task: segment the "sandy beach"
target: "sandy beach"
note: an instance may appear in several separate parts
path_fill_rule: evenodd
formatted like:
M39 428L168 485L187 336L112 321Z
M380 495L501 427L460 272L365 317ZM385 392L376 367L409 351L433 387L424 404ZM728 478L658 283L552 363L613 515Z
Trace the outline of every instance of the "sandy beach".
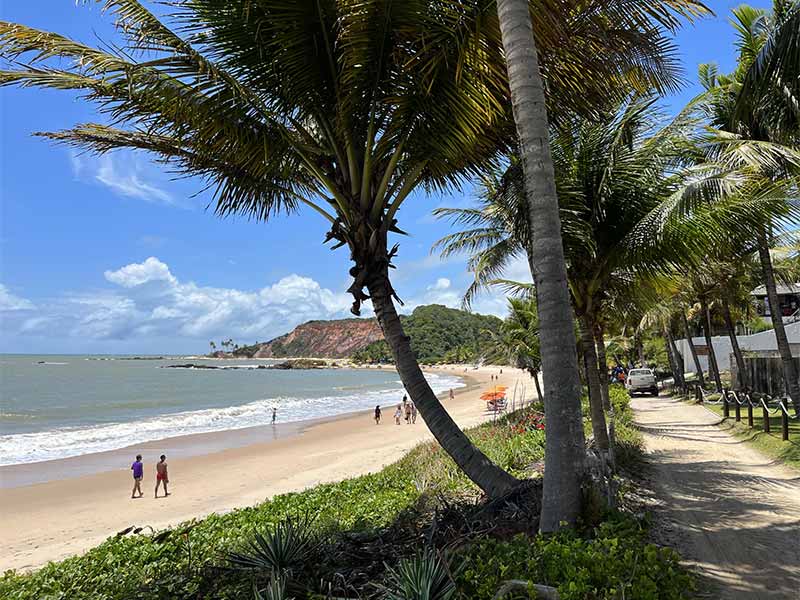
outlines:
M130 525L162 528L185 520L256 504L274 495L375 471L398 459L413 446L433 438L420 417L415 425L395 425L392 406L383 406L383 423L376 427L371 412L353 413L337 418L268 427L193 435L142 444L133 448L63 460L0 468L0 536L3 541L0 569L29 569L85 551ZM452 401L441 395L447 409L461 427L471 427L492 417L478 397L489 385L524 386L528 400L536 394L529 374L510 368L483 367L465 372L463 366L442 370L462 377L468 386L457 390ZM171 496L153 499L154 463L162 452L168 454ZM144 498L130 499L132 480L129 466L138 451L145 456ZM499 375L499 382L490 381L490 375ZM111 464L120 466L113 471L107 465Z

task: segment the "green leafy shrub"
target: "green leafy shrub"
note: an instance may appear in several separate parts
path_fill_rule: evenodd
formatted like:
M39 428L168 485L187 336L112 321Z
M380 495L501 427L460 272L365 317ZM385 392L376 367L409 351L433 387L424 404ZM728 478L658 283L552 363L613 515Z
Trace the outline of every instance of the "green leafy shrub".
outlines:
M463 568L457 578L457 586L462 598L473 600L491 599L505 580L518 579L556 587L562 600L607 600L629 598L640 600L678 600L689 598L693 587L692 579L679 565L677 554L672 550L645 543L641 534L632 529L631 521L627 519L618 523L606 524L597 529L593 538L587 539L572 533L564 533L549 537L540 536L533 538L520 535L508 540L486 539L472 545L463 552ZM526 598L531 596L518 594L513 598Z

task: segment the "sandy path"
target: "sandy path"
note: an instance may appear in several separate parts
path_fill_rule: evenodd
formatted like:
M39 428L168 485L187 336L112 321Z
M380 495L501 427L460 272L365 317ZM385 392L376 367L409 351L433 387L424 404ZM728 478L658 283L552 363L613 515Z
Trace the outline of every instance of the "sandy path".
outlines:
M720 418L704 408L661 397L633 399L637 422L644 433L647 449L654 465L657 490L679 535L687 561L698 570L711 589L713 598L760 600L800 600L800 473L778 464L719 428Z
M170 498L152 499L153 462L145 464L144 498L131 500L130 456L117 470L0 490L0 572L8 568L27 569L86 550L102 542L106 537L131 525L149 525L160 528L193 518L255 504L276 494L304 489L323 482L331 482L377 470L401 457L413 446L433 438L420 417L416 425L395 426L390 406L384 406L384 421L379 427L375 425L369 412L311 425L296 435L186 458L169 451ZM445 406L461 428L473 426L491 417L477 396L490 386L490 375L499 375L499 383L513 389L516 382L524 385L529 399L535 392L529 376L519 370L487 367L465 373L460 369L446 372L465 377L468 387L457 390L454 400L444 400ZM157 456L169 441L143 443L141 450L146 457ZM226 434L232 436L242 435L236 431Z

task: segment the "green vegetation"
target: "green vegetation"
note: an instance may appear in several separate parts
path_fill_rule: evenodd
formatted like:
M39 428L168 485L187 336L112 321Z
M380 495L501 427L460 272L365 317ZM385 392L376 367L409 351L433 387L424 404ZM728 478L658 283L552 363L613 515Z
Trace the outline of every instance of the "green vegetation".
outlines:
M488 512L491 505L475 504L481 493L438 445L426 442L380 472L275 497L259 505L187 523L156 534L130 533L112 538L83 555L48 565L26 576L8 572L0 581L0 597L10 600L56 599L87 600L174 598L251 598L252 574L226 569L228 552L252 553L249 541L255 532L268 532L285 526L287 517L301 523L308 516L314 536L297 544L310 547L315 559L301 567L295 577L311 587L335 581L334 572L342 573L368 597L374 590L363 577L365 573L372 582L388 582L384 563L415 555L433 519L440 518L441 532ZM458 599L490 599L499 580L512 576L535 578L538 582L558 587L565 599L585 598L591 588L596 598L628 597L662 599L682 598L681 591L690 589L688 576L679 570L674 553L648 545L642 524L628 514L610 513L608 523L585 523L581 534L529 538L516 535L536 530L537 510L529 510L524 517L516 515L490 538L458 531L468 543L451 557L453 562L465 565L456 579ZM544 436L539 413L529 408L467 431L470 438L497 464L518 477L531 476L530 466L544 458ZM616 410L620 463L629 467L626 456L636 456L641 446L640 434L631 426L631 413L624 389L611 387ZM524 496L534 504L538 496L535 487ZM267 583L263 574L255 577L259 586ZM296 598L308 597L291 590Z
M645 534L635 521L619 517L597 528L590 539L566 532L551 538L518 536L506 541L491 539L483 540L469 548L464 567L459 577L459 586L466 598L491 599L504 581L515 579L558 585L560 599L567 600L635 598L639 600L674 599L687 599L692 588L692 579L678 564L679 557L673 550L644 543ZM516 595L513 598L533 597Z
M439 305L428 305L416 308L410 316L400 316L406 334L410 337L412 349L420 362L467 362L476 360L488 352L491 345L491 334L499 331L502 321L496 317L472 313ZM386 342L381 340L370 344L352 355L354 361L368 363L390 362L392 357Z
M781 415L770 416L770 433L763 432L763 416L760 408L754 409L754 427L750 428L747 424L747 413L743 407L741 414L743 420L737 424L733 416L733 408L731 408L731 417L720 426L739 438L746 441L760 451L795 468L800 469L800 421L793 419L789 419L789 441L783 441L781 437ZM705 403L705 407L722 416L723 410L721 405Z

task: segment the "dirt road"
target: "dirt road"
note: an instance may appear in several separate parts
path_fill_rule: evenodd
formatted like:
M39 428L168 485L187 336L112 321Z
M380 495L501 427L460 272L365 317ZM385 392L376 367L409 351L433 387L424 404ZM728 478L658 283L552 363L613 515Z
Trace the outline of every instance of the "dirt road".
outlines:
M632 400L637 422L644 433L648 453L654 463L656 491L663 501L687 560L701 575L703 582L711 588L710 596L727 600L800 600L800 473L776 463L718 427L721 419L701 406L690 405L663 397L659 398L639 398Z

